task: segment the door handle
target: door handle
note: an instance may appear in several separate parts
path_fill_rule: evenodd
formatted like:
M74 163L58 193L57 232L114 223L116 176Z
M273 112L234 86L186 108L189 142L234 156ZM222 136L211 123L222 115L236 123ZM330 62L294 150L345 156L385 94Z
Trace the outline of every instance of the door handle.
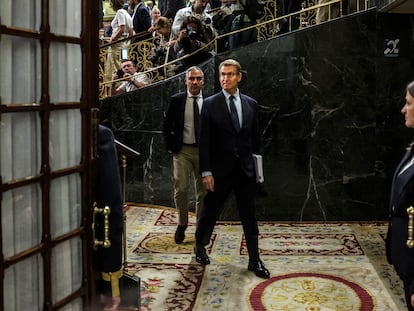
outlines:
M109 206L105 206L104 208L98 208L97 204L98 203L94 202L93 215L93 219L92 228L93 234L94 246L95 250L98 246L101 246L105 248L109 248L111 246L111 242L109 238L110 233L109 222L109 215L111 211ZM96 239L96 234L95 230L96 224L96 215L98 214L103 214L104 218L104 240L100 240Z

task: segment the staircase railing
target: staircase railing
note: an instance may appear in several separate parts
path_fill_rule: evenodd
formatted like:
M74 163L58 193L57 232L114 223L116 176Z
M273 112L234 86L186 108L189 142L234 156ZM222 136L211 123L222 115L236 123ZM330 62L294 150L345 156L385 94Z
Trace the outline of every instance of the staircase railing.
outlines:
M124 215L123 216L123 237L124 235L123 242L123 268L126 273L128 270L127 266L128 262L127 257L127 240L126 235L127 231L126 224L127 222L125 210L126 206L126 183L127 161L127 157L131 158L135 160L138 160L140 156L140 153L118 141L119 140L115 140L117 150L121 157L122 165L122 172L123 178L122 182L123 202Z
M100 67L99 72L100 86L100 99L104 98L108 96L112 83L123 82L123 78L112 80L112 76L117 68L117 62L125 58L137 60L137 71L146 74L152 83L165 79L176 74L170 69L176 67L182 60L195 54L204 49L211 49L212 43L216 54L218 51L218 42L221 40L227 40L232 36L237 36L247 31L254 29L257 31L257 42L259 42L271 39L286 32L281 32L282 24L290 32L312 26L318 23L317 17L320 11L324 9L327 14L325 21L341 17L346 13L351 13L363 11L374 7L373 1L366 0L347 0L346 3L353 1L355 7L352 12L347 12L343 6L346 0L333 0L319 4L319 0L304 0L302 3L302 10L277 17L276 1L267 1L266 14L254 25L220 35L215 38L212 42L192 53L163 64L157 67L152 61L157 45L158 37L153 37L141 40L130 44L131 38L126 38L112 43L102 44L100 47ZM295 29L294 25L298 25Z

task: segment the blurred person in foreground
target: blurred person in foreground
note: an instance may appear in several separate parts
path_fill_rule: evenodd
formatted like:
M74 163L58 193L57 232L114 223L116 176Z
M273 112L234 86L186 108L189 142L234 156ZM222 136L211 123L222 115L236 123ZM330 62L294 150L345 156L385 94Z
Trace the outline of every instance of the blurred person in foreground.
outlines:
M389 225L386 240L386 253L388 262L393 265L404 285L405 297L408 310L414 311L414 242L411 246L407 241L409 236L408 229L409 218L407 209L414 205L414 154L413 143L411 143L401 161L396 169L393 177L390 198L390 211ZM405 126L408 128L414 128L414 80L406 86L405 104L401 111L405 118Z

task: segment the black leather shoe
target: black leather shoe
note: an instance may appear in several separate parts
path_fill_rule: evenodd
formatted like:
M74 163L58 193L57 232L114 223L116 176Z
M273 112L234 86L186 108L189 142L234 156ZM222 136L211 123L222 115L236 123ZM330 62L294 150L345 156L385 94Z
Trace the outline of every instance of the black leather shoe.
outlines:
M178 225L177 229L176 230L174 238L176 243L179 244L183 242L185 237L185 230L187 229L187 225Z
M249 261L248 268L248 270L254 272L258 278L269 279L270 277L270 273L266 268L261 260L260 259L256 262L253 262Z
M210 260L208 256L204 247L195 247L194 249L196 262L202 264L202 265L206 265L210 264Z

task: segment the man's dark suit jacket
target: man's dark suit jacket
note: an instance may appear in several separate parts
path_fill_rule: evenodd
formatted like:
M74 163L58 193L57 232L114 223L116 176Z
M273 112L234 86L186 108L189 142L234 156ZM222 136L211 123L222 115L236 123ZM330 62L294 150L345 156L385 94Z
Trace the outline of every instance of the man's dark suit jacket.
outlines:
M159 5L158 6L161 12L161 15L170 19L174 19L176 12L180 9L185 7L186 5L186 1L184 0L162 0L164 1L159 1Z
M163 135L165 144L168 151L174 153L178 152L181 150L183 143L184 117L185 106L186 104L187 92L180 92L182 93L175 94L171 97L169 105L167 109L163 125Z
M408 221L407 208L414 205L414 164L398 176L398 173L412 157L411 153L407 152L398 166L394 175L391 191L390 206L390 226L388 230L386 247L387 247L387 260L394 265L396 271L402 280L411 282L408 289L411 296L414 292L414 248L409 248L405 245L408 238Z
M135 33L147 32L148 30L151 26L151 19L148 8L147 8L143 2L139 2L138 7L134 16L133 21L133 25ZM137 39L136 40L142 40L145 38L141 37ZM148 34L149 38L151 35L149 32ZM133 40L134 43L136 41L134 40Z
M200 118L200 137L199 141L200 169L201 172L210 171L215 176L229 176L233 170L238 161L247 176L251 177L255 176L254 164L253 162L252 153L259 153L259 148L260 144L257 120L257 101L246 95L240 94L242 110L242 124L239 134L234 127L226 100L223 92L219 92L205 99Z

